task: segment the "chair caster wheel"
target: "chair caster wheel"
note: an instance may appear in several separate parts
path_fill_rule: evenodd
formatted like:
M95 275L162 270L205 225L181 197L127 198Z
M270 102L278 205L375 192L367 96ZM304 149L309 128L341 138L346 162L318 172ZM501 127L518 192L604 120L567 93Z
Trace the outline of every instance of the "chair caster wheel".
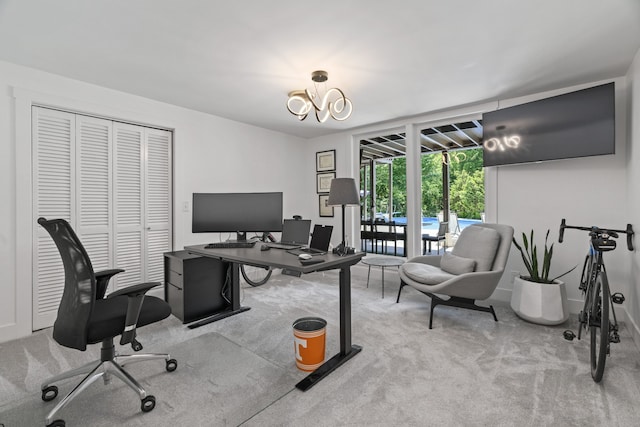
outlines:
M155 407L156 403L155 398L154 396L150 395L141 400L141 410L144 412L148 412L152 411Z
M131 343L131 346L134 351L137 352L141 351L143 348L142 344L134 338Z
M47 425L46 427L65 427L66 425L65 421L59 419L52 422L52 423Z
M166 371L171 372L175 371L177 368L177 363L176 359L170 359L166 361Z
M563 333L564 339L569 340L567 341L572 341L576 336L574 332L570 330L565 330Z
M49 386L42 390L42 400L47 402L52 400L56 398L58 394L58 388L59 387L51 385L53 386Z

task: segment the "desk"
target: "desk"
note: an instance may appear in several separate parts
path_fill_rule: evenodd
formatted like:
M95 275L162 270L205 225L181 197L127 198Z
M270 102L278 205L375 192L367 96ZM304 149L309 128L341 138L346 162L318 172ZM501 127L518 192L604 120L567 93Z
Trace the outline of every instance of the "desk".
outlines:
M208 257L216 258L231 264L231 305L227 311L197 322L189 327L196 327L248 310L249 307L240 307L239 265L244 264L259 266L267 266L305 273L335 269L339 269L340 352L328 360L296 385L299 390L306 391L330 373L361 351L362 347L351 343L351 295L350 291L351 281L350 266L358 263L365 254L359 253L342 256L329 253L320 257L326 261L320 263L306 266L300 264L297 256L290 254L283 250L272 249L268 251L261 251L259 245L249 248L229 248L205 249L205 245L185 246L187 251Z

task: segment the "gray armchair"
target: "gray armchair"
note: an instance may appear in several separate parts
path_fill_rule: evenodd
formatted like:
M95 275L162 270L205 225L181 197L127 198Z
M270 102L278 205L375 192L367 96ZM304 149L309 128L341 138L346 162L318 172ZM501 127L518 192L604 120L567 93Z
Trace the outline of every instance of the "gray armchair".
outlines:
M487 299L493 292L503 274L508 257L514 230L511 226L506 225L482 223L469 226L463 230L451 252L440 255L414 257L399 268L401 283L396 303L398 304L403 287L408 285L425 294L431 298L429 328L432 329L433 312L436 305L445 305L482 311L491 313L497 322L497 318L492 306L487 307L475 305L475 301ZM449 296L447 300L437 295Z

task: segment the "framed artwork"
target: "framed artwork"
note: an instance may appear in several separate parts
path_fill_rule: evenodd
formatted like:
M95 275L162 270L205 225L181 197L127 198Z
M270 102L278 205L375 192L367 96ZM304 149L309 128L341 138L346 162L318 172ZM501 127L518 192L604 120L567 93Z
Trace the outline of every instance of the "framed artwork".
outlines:
M336 177L336 172L329 172L327 173L317 173L317 193L329 193L332 180Z
M335 171L336 167L335 160L335 150L327 150L329 151L316 152L316 172L331 171Z
M334 206L332 206L328 205L328 201L329 195L327 194L320 194L319 197L319 216L322 217L333 217L334 215Z

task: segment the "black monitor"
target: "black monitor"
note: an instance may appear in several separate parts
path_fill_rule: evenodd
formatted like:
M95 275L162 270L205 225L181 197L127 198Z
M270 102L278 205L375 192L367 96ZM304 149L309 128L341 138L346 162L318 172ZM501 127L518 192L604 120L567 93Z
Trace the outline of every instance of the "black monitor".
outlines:
M236 232L239 240L246 240L246 232L262 232L282 231L283 211L283 192L266 192L264 193L193 193L192 218L192 233L227 232Z

